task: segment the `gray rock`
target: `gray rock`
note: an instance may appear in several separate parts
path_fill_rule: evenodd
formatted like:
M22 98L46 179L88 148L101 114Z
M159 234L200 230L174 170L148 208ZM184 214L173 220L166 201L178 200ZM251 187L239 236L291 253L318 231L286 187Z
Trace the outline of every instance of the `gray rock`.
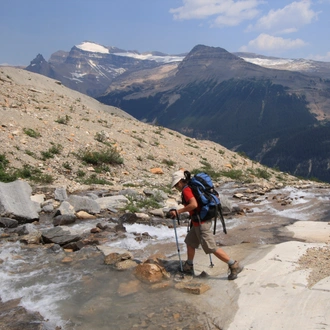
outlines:
M77 218L76 217L75 215L70 214L66 214L62 215L62 214L54 217L53 221L53 225L55 226L59 226L71 224L75 222Z
M31 199L32 188L30 186L26 181L19 180L9 183L0 183L0 216L14 217L15 219L22 220L26 222L30 222L39 218L35 203Z
M97 194L91 193L87 193L86 196L87 197L92 198L90 199L95 200L99 198Z
M74 207L75 212L81 211L85 211L91 214L95 214L100 213L101 209L101 208L98 202L96 202L100 199L97 199L96 201L88 197L84 196L71 195L68 199L67 201Z
M59 187L55 189L54 196L55 200L59 201L63 201L67 199L68 198L67 194L66 189L65 187Z
M231 212L233 207L229 200L228 199L228 198L222 195L219 195L220 200L221 204L222 210L224 213L229 213Z
M29 234L29 230L26 227L26 225L22 225L15 228L9 228L5 231L8 233L13 234L17 234L19 236L25 235Z
M114 195L116 196L111 196L98 198L95 202L99 205L100 209L106 210L104 209L120 208L125 206L129 201L125 196L121 195Z
M0 217L0 227L9 228L16 228L18 225L18 221L10 218Z
M68 244L72 242L75 242L81 239L79 235L72 234L68 231L64 230L59 226L57 227L42 231L42 238L45 244L46 243L53 243L58 244L61 246Z
M59 213L63 215L70 215L74 216L75 214L75 210L73 206L67 201L63 201L58 209Z
M130 196L136 198L139 194L136 190L130 189L124 189L120 191L119 190L118 195Z
M41 204L42 211L46 213L50 213L54 211L54 207L53 202L52 200L49 200L45 201L45 202Z

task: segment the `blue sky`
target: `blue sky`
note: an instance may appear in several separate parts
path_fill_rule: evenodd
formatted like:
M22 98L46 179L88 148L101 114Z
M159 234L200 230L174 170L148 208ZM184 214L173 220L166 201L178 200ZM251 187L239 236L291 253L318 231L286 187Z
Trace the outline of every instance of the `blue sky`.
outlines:
M324 61L330 61L330 0L300 0L295 1L273 0L106 0L0 0L0 64L27 65L40 53L48 60L51 54L58 50L68 51L75 45L88 40L107 46L114 46L127 50L136 50L140 52L155 50L170 54L189 52L197 44L221 47L231 52L246 51L265 55L289 58L307 58Z

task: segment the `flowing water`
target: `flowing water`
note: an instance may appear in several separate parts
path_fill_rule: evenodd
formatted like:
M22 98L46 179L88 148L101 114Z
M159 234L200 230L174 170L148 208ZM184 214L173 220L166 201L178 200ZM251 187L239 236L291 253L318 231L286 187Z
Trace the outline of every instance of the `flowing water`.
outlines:
M88 247L76 252L54 251L47 246L27 246L20 243L1 240L0 245L0 284L0 295L2 302L21 297L20 305L30 311L39 312L46 321L43 324L43 329L53 329L57 327L63 329L142 329L216 329L217 327L209 323L207 316L190 303L189 294L181 294L178 290L151 291L148 285L140 283L136 293L125 296L120 295L120 285L128 286L137 281L131 271L117 271L104 264L104 255L95 247ZM244 216L226 218L228 235L221 234L221 227L219 223L216 239L220 244L227 246L249 242L257 245L278 243L289 238L282 233L283 226L292 222L308 220L329 221L330 207L330 190L316 188L304 189L284 188L259 197L255 202L237 201L240 207L246 207L251 211ZM169 259L178 260L178 253L173 229L161 225L156 227L135 224L125 225L127 232L124 238L114 241L108 241L105 245L127 249L132 252L136 259L142 260L154 253L164 253ZM81 222L70 227L75 231L82 233L88 231L96 225L99 220ZM177 228L181 256L184 260L186 251L183 242L187 229L186 224ZM220 191L233 202L237 202L230 197L240 189L226 184ZM274 195L289 198L291 203L285 207L275 201ZM136 241L136 233L146 233L152 237L148 240ZM29 225L32 230L34 225Z

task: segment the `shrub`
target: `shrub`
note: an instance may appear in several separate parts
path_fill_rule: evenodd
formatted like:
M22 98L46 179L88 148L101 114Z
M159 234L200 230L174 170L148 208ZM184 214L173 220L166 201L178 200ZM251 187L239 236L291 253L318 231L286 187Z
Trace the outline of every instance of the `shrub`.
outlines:
M23 128L23 132L27 135L33 138L38 138L42 135L39 132L34 130L30 128Z
M53 158L55 154L60 154L64 147L59 144L55 144L46 151L41 151L42 159L43 160L50 159L48 158Z
M96 174L92 174L87 178L83 180L83 183L88 185L95 184L104 184L111 185L112 183L102 178L99 178Z
M67 125L69 121L71 118L71 117L67 115L64 117L58 117L58 119L54 121L60 124L62 124Z
M167 165L168 166L172 166L176 163L172 160L168 159L164 159L163 158L162 163Z
M89 164L96 165L94 166L99 166L103 164L112 164L110 165L123 164L123 161L124 162L119 153L115 148L110 147L100 151L91 151L90 149L84 150L80 150L78 155L78 159L79 158Z

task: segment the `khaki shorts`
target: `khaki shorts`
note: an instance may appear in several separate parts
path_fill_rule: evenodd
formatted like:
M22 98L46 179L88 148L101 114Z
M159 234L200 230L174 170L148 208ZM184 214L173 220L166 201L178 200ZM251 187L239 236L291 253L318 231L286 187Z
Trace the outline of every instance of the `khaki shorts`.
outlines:
M213 234L210 230L210 229L212 225L212 221L208 221L197 227L193 226L192 226L185 239L185 243L189 246L193 247L194 248L198 248L200 244L206 254L213 253L219 248L216 245L215 240Z

